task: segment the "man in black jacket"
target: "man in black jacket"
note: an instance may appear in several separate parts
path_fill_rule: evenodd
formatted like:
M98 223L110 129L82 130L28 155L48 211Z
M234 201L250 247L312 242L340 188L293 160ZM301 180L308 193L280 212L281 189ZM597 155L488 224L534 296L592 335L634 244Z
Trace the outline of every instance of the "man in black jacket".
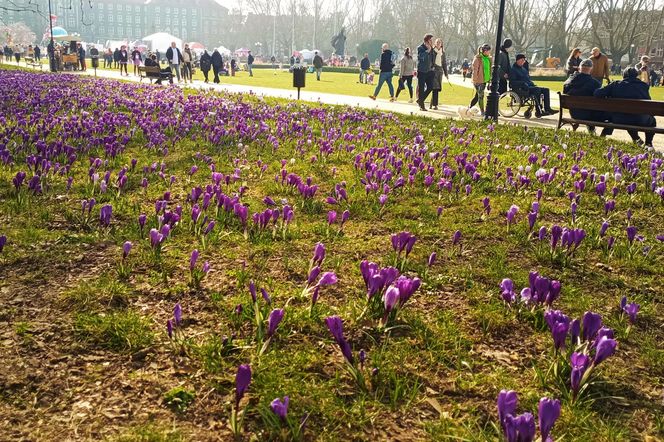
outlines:
M593 65L591 59L586 59L581 62L579 66L579 71L574 73L567 79L563 85L563 93L572 96L594 96L594 92L601 87L600 83L590 75ZM606 112L583 109L571 109L570 113L573 118L581 120L596 121L606 121L611 117ZM601 135L605 136L611 133L609 128L604 128ZM588 130L594 133L594 126L588 126Z
M211 57L211 63L213 71L214 77L214 83L218 84L220 82L219 77L219 73L223 67L223 59L219 51L215 49Z
M318 54L318 51L315 51L315 55L313 59L313 65L316 72L317 80L320 81L320 76L322 72L323 65L323 61L322 57Z
M638 79L639 72L634 67L628 67L623 72L623 80L613 82L602 88L598 89L594 92L594 97L607 98L616 98L637 99L650 100L649 85ZM612 114L611 121L618 124L623 124L647 127L656 127L656 120L652 115L642 114L626 114L617 112ZM645 145L651 148L654 137L654 132L645 130ZM633 141L639 145L643 144L636 130L627 130Z
M204 82L208 84L209 78L208 78L210 67L211 69L211 55L206 51L208 50L204 50L204 53L201 55L199 63L204 76Z
M426 111L424 104L427 97L432 90L434 73L432 69L433 64L432 59L432 43L433 35L427 33L424 37L423 44L418 47L417 69L418 89L418 104L421 111Z
M118 66L120 59L120 49L116 48L113 53L113 61L114 63L113 68L117 70Z

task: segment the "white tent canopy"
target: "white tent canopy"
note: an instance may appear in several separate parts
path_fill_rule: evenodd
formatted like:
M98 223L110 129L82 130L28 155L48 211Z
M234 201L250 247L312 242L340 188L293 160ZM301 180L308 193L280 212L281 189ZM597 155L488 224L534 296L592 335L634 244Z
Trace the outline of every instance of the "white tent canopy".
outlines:
M142 38L142 40L150 43L151 47L150 49L153 51L159 50L161 52L165 52L172 42L176 42L177 47L182 50L183 46L183 41L180 39L170 34L162 32L158 32L147 36Z
M231 50L223 46L218 46L220 47L216 48L220 53L221 55L226 56L230 56L231 54Z
M303 49L299 51L301 56L303 60L311 60L314 58L316 50L322 57L322 53L316 49L314 50Z

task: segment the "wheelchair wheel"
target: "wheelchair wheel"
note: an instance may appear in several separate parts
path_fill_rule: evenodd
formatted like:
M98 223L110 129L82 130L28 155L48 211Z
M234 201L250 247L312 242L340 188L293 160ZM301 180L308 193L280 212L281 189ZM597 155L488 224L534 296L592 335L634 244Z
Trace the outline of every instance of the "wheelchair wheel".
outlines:
M499 111L500 115L507 118L515 116L519 111L522 105L521 100L519 96L516 92L512 91L507 91L502 94L499 99Z
M529 119L532 117L532 107L529 107L524 113L524 118Z

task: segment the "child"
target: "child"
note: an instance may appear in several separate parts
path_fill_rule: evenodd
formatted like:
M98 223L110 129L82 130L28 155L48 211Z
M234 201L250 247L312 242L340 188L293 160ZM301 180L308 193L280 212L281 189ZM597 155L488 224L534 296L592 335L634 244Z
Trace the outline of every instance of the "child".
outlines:
M375 84L373 83L374 79L374 72L372 71L367 71L368 73L366 76L366 78L367 84L371 85Z

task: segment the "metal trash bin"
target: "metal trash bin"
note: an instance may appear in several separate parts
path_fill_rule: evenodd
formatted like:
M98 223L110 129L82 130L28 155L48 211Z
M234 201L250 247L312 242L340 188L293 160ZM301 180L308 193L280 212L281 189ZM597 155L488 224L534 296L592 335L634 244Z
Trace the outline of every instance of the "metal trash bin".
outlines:
M298 97L297 95L298 101L300 98L300 89L305 87L306 73L306 69L301 66L295 66L292 71L293 71L293 87L296 87L298 91Z

